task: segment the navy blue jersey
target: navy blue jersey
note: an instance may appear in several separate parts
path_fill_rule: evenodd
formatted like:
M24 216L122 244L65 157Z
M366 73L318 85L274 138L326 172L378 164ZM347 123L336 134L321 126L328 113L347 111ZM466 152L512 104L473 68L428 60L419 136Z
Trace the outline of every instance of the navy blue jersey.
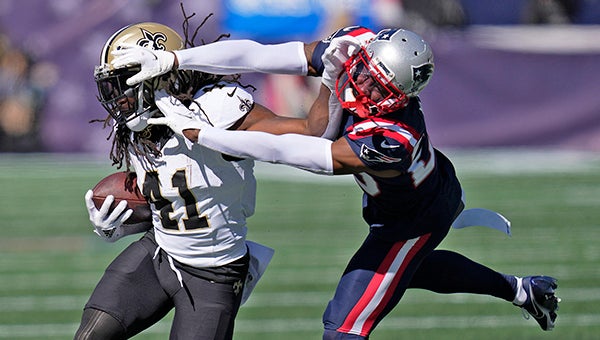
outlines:
M444 155L433 147L429 140L419 98L412 98L406 108L378 117L362 119L345 110L340 137L346 138L354 151L366 166L374 170L399 170L403 175L391 178L383 178L364 173L355 175L355 179L363 191L363 217L370 226L372 232L393 239L408 239L433 231L449 228L460 206L462 191L451 163ZM333 38L351 34L365 45L376 36L374 32L362 26L348 26L337 31L318 43L312 55L311 63L321 75L324 68L321 57Z
M449 228L460 206L461 188L452 164L444 155L433 147L429 140L419 98L411 98L407 108L378 117L362 119L345 111L342 135L349 143L352 149L365 165L374 170L397 170L403 174L392 178L383 178L364 173L354 175L355 179L364 192L363 201L363 216L373 232L388 237L406 239L444 228Z

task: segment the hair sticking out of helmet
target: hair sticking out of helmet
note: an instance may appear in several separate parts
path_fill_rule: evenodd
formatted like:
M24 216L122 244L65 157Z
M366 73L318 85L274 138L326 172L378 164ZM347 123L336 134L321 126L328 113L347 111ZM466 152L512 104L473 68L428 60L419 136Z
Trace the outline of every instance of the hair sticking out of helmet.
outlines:
M363 118L387 114L406 107L410 97L416 97L427 84L431 78L434 68L432 51L429 45L418 35L410 31L399 29L384 29L378 33L376 37L345 63L344 70L337 79L336 86L336 94L344 108Z
M175 81L169 81L169 85L166 89L167 93L182 102L185 106L189 107L194 100L194 96L198 90L203 88L205 91L209 91L212 87L219 87L221 81L238 84L241 88L256 90L253 85L240 83L241 74L225 75L220 75L202 72L194 70L179 70L175 72L176 76ZM180 4L184 19L182 26L183 27L184 41L185 48L196 47L196 39L199 31L213 15L213 13L208 14L195 28L190 26L190 20L195 17L196 13L187 14L182 3ZM231 36L227 33L223 33L211 42L216 42ZM203 39L199 42L203 45L207 42Z
M184 40L169 27L155 23L140 23L124 27L115 33L106 43L102 51L100 65L96 67L94 75L98 84L99 100L110 114L106 119L90 121L94 122L103 122L105 128L116 123L107 139L112 139L110 157L114 165L121 169L124 163L129 171L131 163L131 152L145 159L149 164L153 164L155 159L161 155L160 146L172 136L173 132L166 126L154 125L147 125L147 117L160 113L154 102L154 92L162 89L188 107L193 102L196 94L201 88L208 92L211 87L219 87L222 80L237 84L242 87L255 89L252 85L244 85L239 82L240 75L224 76L189 70L174 70L164 75L144 82L138 86L128 86L125 81L139 70L135 66L115 69L110 64L113 58L112 51L119 48L123 43L136 44L150 48L171 51L187 47L194 47L196 36L212 14L207 15L200 24L194 28L190 27L190 20L196 13L187 15L181 2L181 9L184 17L183 26ZM220 34L214 42L230 36L227 34ZM201 38L201 43L205 45L205 40Z

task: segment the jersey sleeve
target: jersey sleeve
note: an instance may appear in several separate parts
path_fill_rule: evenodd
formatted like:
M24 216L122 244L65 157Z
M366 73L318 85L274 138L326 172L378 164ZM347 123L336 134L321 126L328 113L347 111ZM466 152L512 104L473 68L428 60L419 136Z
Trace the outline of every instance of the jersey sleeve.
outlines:
M221 129L227 129L251 111L254 105L254 100L252 95L244 89L233 84L225 83L221 83L200 89L194 96L194 100L189 106L185 106L182 102L167 94L165 90L156 91L155 96L156 105L162 112L178 113L184 116L188 115L192 112L197 115L200 120L205 123Z
M254 101L253 97L249 92L234 84L222 84L215 87L201 89L195 97L196 106L193 103L194 109L201 118L208 121L210 125L222 129L227 129L251 111L254 105Z
M312 55L311 61L311 65L316 69L319 76L321 75L324 69L324 65L321 58L323 54L329 45L332 39L342 36L346 35L350 35L356 38L360 41L363 46L365 45L374 38L376 34L369 29L361 26L350 26L338 30L325 39L320 41L315 48Z
M376 171L385 170L394 170L406 172L412 163L412 154L415 146L419 138L410 130L395 123L386 123L369 120L360 123L352 127L351 131L345 135L352 149L365 165L371 169Z

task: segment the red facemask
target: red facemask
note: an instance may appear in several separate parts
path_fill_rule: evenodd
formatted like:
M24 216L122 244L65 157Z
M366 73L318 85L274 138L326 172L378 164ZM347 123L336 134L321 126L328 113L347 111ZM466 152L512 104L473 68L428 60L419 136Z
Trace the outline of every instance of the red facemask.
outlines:
M381 71L381 68L385 68L384 64L379 65L369 56L364 48L345 62L343 71L336 81L336 95L342 104L342 107L349 110L359 117L364 118L387 114L403 108L408 104L408 97L387 79L386 73Z

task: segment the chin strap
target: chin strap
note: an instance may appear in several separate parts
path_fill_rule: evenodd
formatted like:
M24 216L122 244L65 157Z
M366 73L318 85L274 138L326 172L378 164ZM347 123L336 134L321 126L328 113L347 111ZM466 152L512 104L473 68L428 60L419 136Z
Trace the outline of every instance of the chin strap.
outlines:
M342 102L342 108L350 111L354 113L359 117L364 118L374 115L369 109L368 105L369 101L367 97L363 95L359 95L352 101L346 101Z

